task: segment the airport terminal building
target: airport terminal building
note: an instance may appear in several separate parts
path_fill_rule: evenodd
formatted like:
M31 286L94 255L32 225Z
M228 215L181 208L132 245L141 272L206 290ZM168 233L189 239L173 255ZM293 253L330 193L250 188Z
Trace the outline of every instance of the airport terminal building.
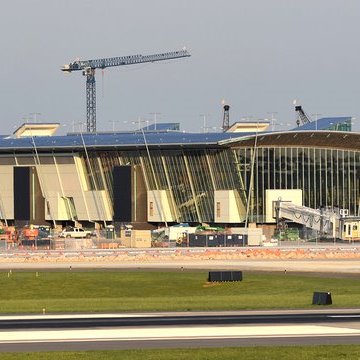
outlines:
M140 131L115 133L72 133L62 136L54 135L58 124L25 124L16 131L13 136L0 137L0 219L8 224L25 223L47 223L55 226L79 223L83 225L93 223L100 227L107 224L130 223L134 226L152 226L185 222L193 224L204 223L227 226L241 226L249 222L262 224L274 222L270 201L274 200L274 196L291 198L293 193L288 190L296 190L301 204L315 209L322 206L346 208L350 215L358 216L360 212L360 133L351 132L351 117L322 118L314 123L306 124L289 131L276 132L260 131L259 122L251 129L214 133L185 133L168 126L144 129Z

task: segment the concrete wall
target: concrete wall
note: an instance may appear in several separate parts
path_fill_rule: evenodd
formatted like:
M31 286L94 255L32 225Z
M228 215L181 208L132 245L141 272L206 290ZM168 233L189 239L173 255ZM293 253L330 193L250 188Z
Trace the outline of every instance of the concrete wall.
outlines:
M82 221L112 221L112 205L105 190L91 190L87 181L85 165L82 159L78 156L61 155L57 154L55 159L50 153L49 155L40 155L40 165L35 165L41 191L48 206L46 206L45 219L49 221L77 220ZM25 156L18 156L14 157L0 157L0 217L12 220L14 219L14 205L13 170L14 166L34 166L36 161L33 157ZM75 207L75 214L70 210L66 198L71 198Z
M289 189L283 190L279 189L277 190L266 190L266 223L276 223L276 219L274 218L275 214L273 206L274 201L282 200L283 201L291 201L293 204L303 206L302 195L302 189Z
M13 192L14 194L13 185L13 165L4 165L5 160L0 158L0 215L1 219L14 219L14 203Z
M175 222L176 218L171 209L170 202L170 196L169 191L165 190L151 190L147 192L147 220L150 222Z
M217 223L224 223L228 224L233 223L240 223L245 220L246 210L240 198L238 191L234 190L216 190L214 193L214 221Z

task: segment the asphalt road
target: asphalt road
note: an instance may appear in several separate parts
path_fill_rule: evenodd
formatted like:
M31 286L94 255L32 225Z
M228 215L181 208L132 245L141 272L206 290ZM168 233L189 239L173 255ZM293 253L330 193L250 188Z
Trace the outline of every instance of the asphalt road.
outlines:
M293 345L338 344L360 344L360 310L335 310L333 311L291 311L279 312L199 313L192 314L186 313L160 314L92 315L73 316L69 315L49 316L34 316L0 317L0 351L32 351L118 349L143 348L171 348L233 346Z
M35 316L4 316L0 317L0 330L39 329L62 329L85 328L134 327L163 326L226 325L293 324L313 324L324 323L333 324L346 322L347 323L360 322L360 311L335 311L329 312L298 312L294 311L277 313L273 312L269 312L261 314L254 312L229 313L225 312L221 313L172 313L162 314L106 315L61 315L55 316L51 315Z

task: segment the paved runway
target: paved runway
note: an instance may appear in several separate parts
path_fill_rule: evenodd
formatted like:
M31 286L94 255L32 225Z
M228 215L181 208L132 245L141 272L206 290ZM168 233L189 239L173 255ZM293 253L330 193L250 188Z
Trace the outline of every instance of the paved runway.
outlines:
M189 327L156 329L151 327L145 331L137 328L131 329L86 330L82 329L74 330L22 332L1 332L0 351L24 351L83 350L124 349L155 348L168 348L232 346L289 345L299 344L303 345L336 344L360 344L360 329L323 326L282 326L259 326L253 327L249 326L239 327L234 326L222 327Z
M157 326L153 323L145 327L135 325L124 327L117 326L104 328L75 327L57 329L53 328L45 330L30 328L23 330L6 329L0 330L0 351L85 350L147 348L169 348L231 346L293 345L342 344L360 344L360 320L353 317L351 321L345 317L332 322L319 320L315 323L309 320L297 322L289 319L287 323L279 321L252 324L247 323L191 324ZM181 261L167 260L139 263L134 258L134 262L116 263L82 261L47 263L20 263L16 262L0 263L0 269L69 269L70 264L73 270L80 269L99 269L128 270L153 269L160 270L172 269L195 270L226 269L272 271L332 273L336 270L336 276L357 276L360 272L359 262L355 260L220 260ZM257 314L265 314L268 312L264 311ZM324 313L318 310L318 314Z

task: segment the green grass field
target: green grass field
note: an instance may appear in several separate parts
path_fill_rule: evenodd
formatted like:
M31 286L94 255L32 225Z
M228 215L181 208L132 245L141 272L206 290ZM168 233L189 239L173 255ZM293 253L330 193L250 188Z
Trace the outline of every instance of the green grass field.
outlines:
M1 360L16 360L20 359L35 360L48 360L52 359L63 360L116 360L114 359L129 360L143 359L152 360L219 360L256 360L260 359L269 360L311 360L315 359L320 360L329 360L354 359L358 360L360 357L360 346L351 345L341 346L313 346L303 347L299 346L273 347L252 347L230 348L187 349L144 350L104 351L80 352L55 352L33 353L1 353Z
M207 272L188 272L184 271L160 272L145 272L141 271L127 272L105 271L71 271L54 272L37 272L13 271L11 275L6 272L0 272L0 313L41 313L44 307L47 313L58 312L165 311L212 310L273 309L320 308L311 304L313 291L332 291L333 307L360 307L360 278L334 278L303 276L284 274L263 274L245 273L243 282L207 283Z

